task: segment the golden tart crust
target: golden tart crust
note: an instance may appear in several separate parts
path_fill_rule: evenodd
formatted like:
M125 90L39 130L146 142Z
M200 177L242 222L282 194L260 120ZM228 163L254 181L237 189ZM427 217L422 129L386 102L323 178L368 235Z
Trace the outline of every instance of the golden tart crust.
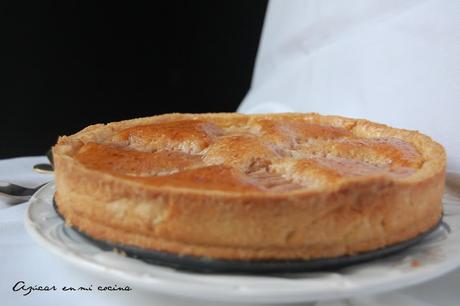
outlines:
M329 258L374 250L413 238L434 226L441 219L446 157L443 147L426 136L415 131L401 130L363 120L300 113L259 115L219 114L171 114L90 126L74 135L61 137L54 147L57 207L68 223L94 238L134 246L179 254L214 258L245 260Z

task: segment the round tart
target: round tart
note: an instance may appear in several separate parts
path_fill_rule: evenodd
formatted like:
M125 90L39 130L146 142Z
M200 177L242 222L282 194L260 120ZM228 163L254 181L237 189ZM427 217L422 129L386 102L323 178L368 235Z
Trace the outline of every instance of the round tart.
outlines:
M446 157L443 147L426 136L415 131L397 129L363 120L313 114L295 114L247 115L230 113L226 114L171 114L90 126L74 135L61 137L54 148L57 208L68 223L92 238L130 246L182 255L238 260L316 259L352 255L380 249L411 239L432 228L441 219Z

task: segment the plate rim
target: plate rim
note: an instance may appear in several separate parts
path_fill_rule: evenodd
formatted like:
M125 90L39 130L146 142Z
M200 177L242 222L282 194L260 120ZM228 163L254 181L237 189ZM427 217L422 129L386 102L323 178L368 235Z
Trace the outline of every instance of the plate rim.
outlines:
M53 191L55 184L51 181L36 192L29 200L24 222L27 231L39 245L68 262L89 272L96 273L107 279L116 278L152 292L203 300L240 303L256 302L270 304L333 300L385 292L416 285L441 276L460 266L460 258L439 264L428 266L423 266L408 273L395 276L387 276L379 281L370 282L365 286L348 283L342 286L320 290L313 293L295 286L289 290L272 290L268 292L262 288L248 289L244 286L216 287L193 284L184 280L178 284L178 280L165 279L160 276L155 277L151 276L139 278L139 276L122 269L115 269L87 259L72 252L61 248L43 235L37 228L38 226L31 215L33 206L40 200L45 201L41 197L45 193ZM158 269L169 269L175 274L188 274L194 272L185 272L166 267L143 263ZM228 274L233 276L244 277L270 278L274 275L252 275ZM215 274L218 278L226 274ZM50 208L56 214L51 202ZM209 279L213 274L205 274ZM329 273L340 274L338 271ZM138 260L131 257L130 260ZM65 223L60 219L63 225Z

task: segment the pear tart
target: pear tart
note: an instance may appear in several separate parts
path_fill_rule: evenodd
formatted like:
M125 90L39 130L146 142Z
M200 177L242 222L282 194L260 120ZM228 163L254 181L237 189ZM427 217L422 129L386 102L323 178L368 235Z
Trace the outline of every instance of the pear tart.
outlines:
M446 157L443 147L419 132L397 129L363 120L313 114L247 115L232 113L228 114L171 114L90 126L73 135L61 137L54 148L57 208L68 223L92 238L129 246L175 254L234 260L307 260L352 255L384 248L413 238L431 229L441 219Z

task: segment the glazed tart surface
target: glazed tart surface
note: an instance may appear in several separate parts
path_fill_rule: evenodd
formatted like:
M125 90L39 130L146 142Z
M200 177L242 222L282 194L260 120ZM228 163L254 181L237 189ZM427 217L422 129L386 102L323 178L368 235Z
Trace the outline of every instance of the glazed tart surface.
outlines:
M442 213L441 200L444 186L445 154L443 147L419 132L397 129L363 120L313 114L246 115L230 113L226 114L171 114L91 126L74 135L61 137L54 147L57 207L68 223L95 239L177 254L224 259L258 260L271 259L315 259L351 255L382 248L413 238L431 228L439 221Z

